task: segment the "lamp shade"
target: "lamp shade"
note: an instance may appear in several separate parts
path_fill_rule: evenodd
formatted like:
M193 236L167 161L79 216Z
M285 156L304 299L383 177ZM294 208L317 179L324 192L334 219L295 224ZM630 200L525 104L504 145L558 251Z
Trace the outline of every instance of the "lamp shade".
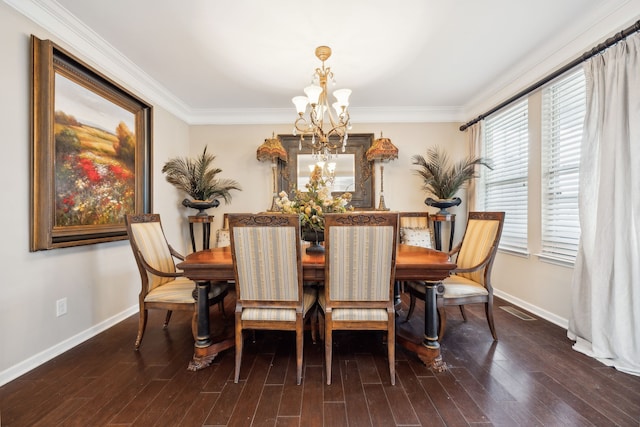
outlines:
M375 140L370 148L366 151L366 157L368 161L381 160L389 160L398 158L398 148L394 146L389 138L383 138L381 134L381 137Z
M259 161L274 161L278 158L286 162L287 160L287 153L280 141L280 139L273 134L271 138L265 139L263 144L258 147L256 156Z

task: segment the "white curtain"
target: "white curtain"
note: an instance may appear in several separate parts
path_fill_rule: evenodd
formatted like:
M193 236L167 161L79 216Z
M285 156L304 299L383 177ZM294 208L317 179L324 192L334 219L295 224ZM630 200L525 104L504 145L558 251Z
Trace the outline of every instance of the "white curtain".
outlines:
M574 348L624 372L640 375L640 33L635 33L584 64L587 86L587 105L581 155L579 195L581 238L572 284L572 314L567 335L576 341Z
M470 156L475 157L481 157L482 132L484 120L481 120L468 127L469 149ZM469 183L467 190L468 200L468 210L473 211L477 210L477 207L480 206L476 189L475 179L472 179Z

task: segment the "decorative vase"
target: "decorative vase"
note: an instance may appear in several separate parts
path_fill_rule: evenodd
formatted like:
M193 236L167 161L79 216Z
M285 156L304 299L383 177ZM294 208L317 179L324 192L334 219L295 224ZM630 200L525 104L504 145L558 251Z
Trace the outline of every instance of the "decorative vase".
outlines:
M440 209L440 211L436 213L439 215L448 215L451 213L446 210L451 207L460 205L462 201L459 197L457 197L450 199L434 199L430 197L424 200L426 205L435 207Z
M206 209L212 208L214 207L218 207L220 203L219 200L191 200L185 198L182 202L183 206L196 209L199 211L196 215L197 217L208 216Z
M301 236L302 240L312 243L306 250L306 253L310 254L315 253L324 253L325 249L320 243L324 241L324 230L316 230L309 227L301 227Z

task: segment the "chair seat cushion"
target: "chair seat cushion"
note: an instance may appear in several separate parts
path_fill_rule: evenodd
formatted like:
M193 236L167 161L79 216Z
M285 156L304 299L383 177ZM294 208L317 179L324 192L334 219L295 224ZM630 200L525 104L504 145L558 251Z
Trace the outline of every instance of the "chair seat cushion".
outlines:
M469 296L488 295L487 289L482 285L467 278L455 275L453 275L443 280L445 287L444 298L455 298ZM406 283L406 286L410 287L423 294L424 294L425 290L424 282L418 281L411 281Z
M467 278L456 275L453 275L442 281L445 286L444 298L455 298L469 296L489 295L486 288L480 284Z
M334 308L332 311L332 321L375 321L388 322L388 315L387 310L378 308L374 309L354 308ZM324 293L320 293L318 297L318 302L322 310L325 311L325 302L326 302Z
M195 299L193 297L193 293L196 283L184 277L178 277L173 280L155 288L148 293L143 301L148 302L155 302L188 303L195 303ZM212 284L210 288L209 299L212 299L224 292L228 288L227 284Z
M242 310L241 320L260 321L281 321L292 322L296 320L296 310L293 308L246 308ZM317 299L317 290L313 288L309 288L305 287L303 291L303 317L315 303Z

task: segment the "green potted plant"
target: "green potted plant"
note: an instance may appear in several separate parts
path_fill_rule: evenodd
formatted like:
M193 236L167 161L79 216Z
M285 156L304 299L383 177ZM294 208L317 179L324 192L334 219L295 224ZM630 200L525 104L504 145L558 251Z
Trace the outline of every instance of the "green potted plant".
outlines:
M470 156L458 162L452 164L444 150L436 146L428 149L426 158L420 155L414 155L412 158L412 164L417 166L416 172L423 179L423 188L427 193L432 194L435 198L429 197L425 200L425 204L442 209L437 213L444 214L449 214L446 210L448 207L457 206L461 203L461 199L455 196L459 189L476 176L476 166L481 165L493 169L490 160L480 157Z
M186 158L178 157L170 159L164 164L162 171L166 176L166 180L180 190L186 193L192 199L186 198L182 201L182 206L198 209L198 216L207 215L205 209L219 206L221 197L228 204L232 200L231 190L242 191L240 186L236 180L216 178L222 170L213 166L215 156L207 152L206 145L201 155L195 158Z

